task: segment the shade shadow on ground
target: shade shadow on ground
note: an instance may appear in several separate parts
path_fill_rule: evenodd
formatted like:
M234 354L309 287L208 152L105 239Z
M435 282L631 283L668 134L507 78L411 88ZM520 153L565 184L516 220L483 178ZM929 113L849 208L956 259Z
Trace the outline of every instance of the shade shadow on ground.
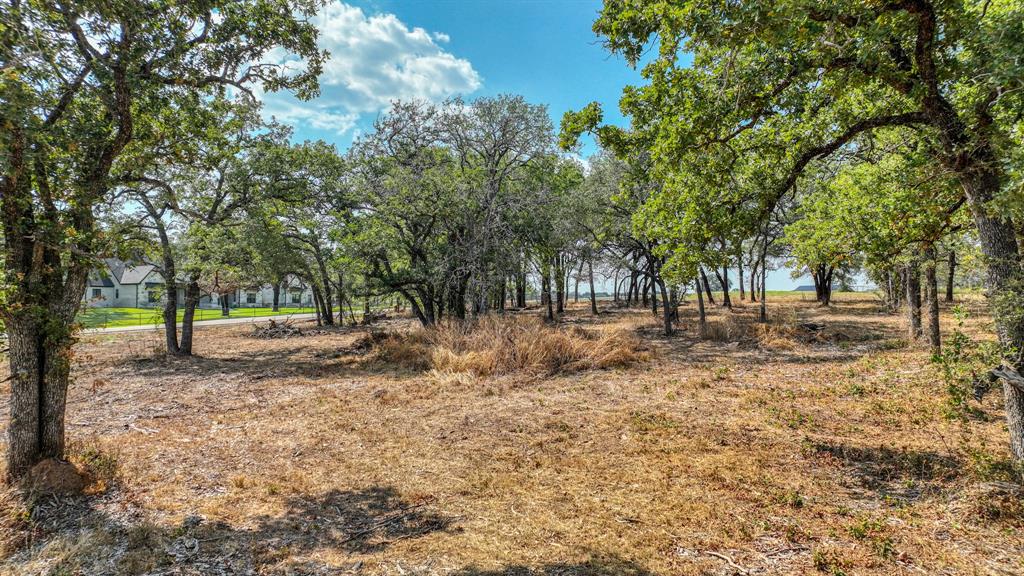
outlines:
M637 563L614 556L594 556L586 561L579 563L551 563L533 567L522 565L509 565L496 569L480 569L472 567L465 568L454 573L455 576L655 576L652 572Z
M51 498L38 502L33 509L29 530L34 533L33 542L47 541L51 547L56 539L66 538L68 545L80 546L49 573L90 574L308 574L335 574L345 566L332 565L307 556L312 553L325 551L352 557L382 552L397 541L425 536L432 533L458 531L455 518L438 511L428 502L411 502L404 499L390 486L373 486L355 490L333 490L314 496L301 495L287 498L282 514L257 517L250 527L236 527L197 516L189 516L178 526L161 526L144 520L137 514L113 513L109 505L118 497L115 493L103 498ZM32 552L30 548L11 558L0 570L11 569L18 574L31 560Z

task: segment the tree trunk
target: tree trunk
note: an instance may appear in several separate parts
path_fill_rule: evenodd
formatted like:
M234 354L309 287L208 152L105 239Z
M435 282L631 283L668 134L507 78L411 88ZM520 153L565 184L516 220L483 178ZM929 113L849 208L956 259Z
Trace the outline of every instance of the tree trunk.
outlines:
M162 316L164 324L164 328L166 348L166 352L171 355L177 355L182 354L179 344L177 326L177 290L173 281L168 281L165 277L165 295ZM173 278L176 273L173 261L169 262L165 256L163 267L164 273Z
M708 279L704 270L701 266L699 269L699 273L703 287L707 295L708 303L712 305L716 305L710 286Z
M894 283L894 275L891 270L885 270L884 275L884 286L886 307L888 312L891 313L895 310L897 296L896 295L896 289Z
M220 300L222 316L226 317L230 315L230 293L224 292L219 294L219 300Z
M405 288L400 288L399 293L409 304L415 317L419 320L424 327L435 325L435 318L433 310L433 301L422 286L415 288L420 300ZM367 300L364 304L364 323L370 312ZM419 305L422 301L423 306Z
M580 277L582 276L582 272L584 264L585 263L583 258L581 258L579 266L577 273L575 277L574 288L574 303L579 303L579 291Z
M8 443L7 474L9 479L19 478L37 462L46 458L62 458L64 454L64 410L69 379L72 340L69 333L66 337L47 336L47 331L41 321L17 320L8 323L9 339L9 360L11 381L10 404L11 419L8 430Z
M929 322L928 327L929 344L934 355L941 352L941 341L940 328L938 286L936 270L936 260L937 258L934 245L929 245L925 251L925 274L927 291L928 313Z
M722 274L720 274L715 269L715 273L718 278L723 290L723 306L731 309L732 305L729 293L729 285L728 270L727 266L723 266Z
M1000 342L1008 354L1004 361L1018 372L1024 372L1024 280L1023 261L1013 224L1000 213L992 211L990 202L1000 190L1000 180L993 151L986 148L977 152L981 157L971 170L962 172L960 178L978 230L981 247L988 269L987 286L990 304ZM1010 440L1011 452L1017 461L1024 460L1024 391L1003 380L1004 403Z
M561 256L555 256L554 263L555 287L557 300L556 305L556 311L559 315L564 312L565 292L565 276Z
M743 271L743 267L742 252L737 258L738 274L738 278L739 298L741 302L745 300L746 296L745 291Z
M165 295L162 307L162 317L164 328L166 353L170 355L177 355L181 353L178 339L177 322L177 292L176 283L177 277L176 266L169 238L162 214L145 193L139 193L136 197L145 209L158 236L161 253L161 267L160 272L164 280L164 289Z
M312 288L316 319L317 326L323 326L323 310L322 300L323 300L321 292L319 288L315 283L311 283L311 288Z
M1013 221L1003 212L991 206L992 201L1000 192L1004 178L1002 171L1003 162L991 141L993 119L985 106L973 106L974 135L951 104L934 93L925 97L922 103L931 123L936 128L943 147L943 162L957 176L974 219L986 265L988 298L1000 343L1006 355L1004 362L1008 368L1020 373L1024 368L1024 254L1024 246L1019 244ZM1003 379L1004 403L1012 456L1019 462L1024 460L1024 390ZM936 34L936 23L934 17L920 19L925 42L930 50L930 37ZM933 67L923 68L922 78L933 87L941 82ZM924 45L919 37L919 46Z
M469 277L464 274L462 274L458 281L456 290L453 292L450 304L448 307L451 314L454 314L455 318L459 320L464 320L466 315L466 307L465 303Z
M671 336L674 331L672 320L672 312L671 307L669 304L669 297L667 288L663 279L659 278L657 282L662 298L663 323L664 333L667 336Z
M766 257L763 253L760 268L760 301L759 320L763 323L767 323L766 298L766 278L767 274Z
M281 289L281 282L272 282L272 311L275 312L279 311Z
M704 340L707 336L707 325L705 305L703 295L701 284L701 279L695 280L696 289L695 289L698 301L699 323L699 337Z
M753 303L758 301L757 294L759 287L759 277L758 273L760 269L760 262L753 262L751 272L750 270L749 287L750 299Z
M526 273L521 273L516 275L515 282L516 280L516 308L526 308Z
M320 274L321 288L322 292L321 299L322 315L324 324L330 326L334 325L332 293L329 274L327 270L326 265L321 256L317 253L316 260Z
M63 458L65 445L65 406L74 338L72 328L87 281L89 268L86 263L75 263L63 270L58 257L50 248L28 249L28 255L43 256L37 260L13 262L12 254L8 253L7 264L25 264L32 277L20 279L6 302L22 306L10 306L2 313L8 336L8 357L10 386L7 458L7 481L12 482L24 475L35 463L47 458ZM40 270L33 267L44 264L48 269Z
M339 271L338 276L338 326L345 326L345 278Z
M185 290L185 296L180 345L180 354L186 356L192 355L195 311L198 305L200 298L200 287L194 276L186 283Z
M830 266L826 273L822 288L823 296L822 305L829 306L831 302L831 298L833 290L833 282L835 267Z
M650 283L649 281L651 299L652 313L656 316L658 313L658 303L657 292L659 281L656 275L652 273L650 277Z
M911 341L918 339L922 335L921 312L921 292L919 263L915 260L906 265L906 297L907 303L909 332L908 336Z
M948 257L948 272L946 286L945 300L948 304L954 302L954 290L955 270L957 263L955 250L950 249Z
M811 269L811 274L816 296L816 301L820 303L823 301L822 268L821 264Z
M619 301L619 270L616 268L614 275L613 282L613 303L617 305Z
M347 303L347 306L349 313L350 324L354 326L358 323L355 316L354 317L354 312L352 306L352 302L350 298Z
M831 299L833 278L835 267L824 264L819 264L811 269L811 273L814 284L816 296L816 300L823 306L829 306Z
M592 260L587 260L590 300L592 314L596 315L599 313L596 298Z
M542 272L542 299L543 303L546 307L546 320L550 322L554 320L554 308L552 300L551 285L551 276L549 267L545 266Z

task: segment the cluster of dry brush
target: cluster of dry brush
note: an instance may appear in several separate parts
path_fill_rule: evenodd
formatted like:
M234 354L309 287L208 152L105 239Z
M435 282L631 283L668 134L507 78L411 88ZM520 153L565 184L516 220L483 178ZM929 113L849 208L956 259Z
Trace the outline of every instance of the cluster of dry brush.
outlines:
M486 316L472 322L460 323L445 323L429 328L418 328L408 332L371 333L366 336L362 345L369 348L374 359L411 368L450 373L469 373L480 377L501 375L519 372L545 374L627 366L647 360L651 352L630 327L620 326L590 329L574 326L565 327L548 324L538 317L526 316L507 318Z

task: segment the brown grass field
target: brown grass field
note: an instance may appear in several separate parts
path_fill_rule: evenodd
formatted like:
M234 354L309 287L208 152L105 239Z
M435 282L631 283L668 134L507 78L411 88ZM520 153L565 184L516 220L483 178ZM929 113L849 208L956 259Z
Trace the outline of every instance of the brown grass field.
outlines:
M56 574L458 574L463 576L853 574L1024 574L1024 509L1006 470L1008 454L999 392L985 396L979 415L965 421L948 417L946 390L923 345L906 343L903 317L884 314L873 295L843 295L827 310L793 298L774 298L768 328L754 324L754 305L711 311L713 339L696 340L693 303L681 307L681 333L665 339L650 311L610 309L595 320L582 303L568 312L559 328L545 327L530 310L510 320L486 320L476 332L452 327L427 335L402 318L375 328L346 328L279 339L256 339L250 326L206 327L197 332L197 359L169 360L158 354L159 332L83 336L77 348L67 420L73 461L93 475L88 497L74 498L0 496L0 574ZM983 336L991 331L979 296L970 301L969 331ZM826 325L813 335L799 325L807 321ZM948 310L943 311L946 330L954 326Z

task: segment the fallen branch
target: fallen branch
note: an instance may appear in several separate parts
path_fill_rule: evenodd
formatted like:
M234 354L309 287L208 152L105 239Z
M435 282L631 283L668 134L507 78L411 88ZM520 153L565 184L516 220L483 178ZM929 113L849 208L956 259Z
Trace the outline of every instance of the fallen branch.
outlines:
M372 312L365 313L362 319L361 325L370 325L374 323L379 321L386 320L388 317L386 313L382 311L380 312L374 312L370 311Z
M708 555L713 556L724 561L732 568L740 573L745 575L750 574L750 571L736 563L733 559L728 556L724 554L712 551L704 551L703 553Z
M346 542L372 533L384 527L405 519L416 513L427 504L419 504L405 508L398 514L372 523L367 527L349 534L342 542Z
M766 557L770 557L789 553L794 552L803 552L809 549L805 546L797 545L776 550L768 552L762 555Z
M287 319L281 322L271 319L267 324L254 326L253 336L257 338L266 339L286 338L294 336L302 336L303 332L297 327L293 326L291 320Z

